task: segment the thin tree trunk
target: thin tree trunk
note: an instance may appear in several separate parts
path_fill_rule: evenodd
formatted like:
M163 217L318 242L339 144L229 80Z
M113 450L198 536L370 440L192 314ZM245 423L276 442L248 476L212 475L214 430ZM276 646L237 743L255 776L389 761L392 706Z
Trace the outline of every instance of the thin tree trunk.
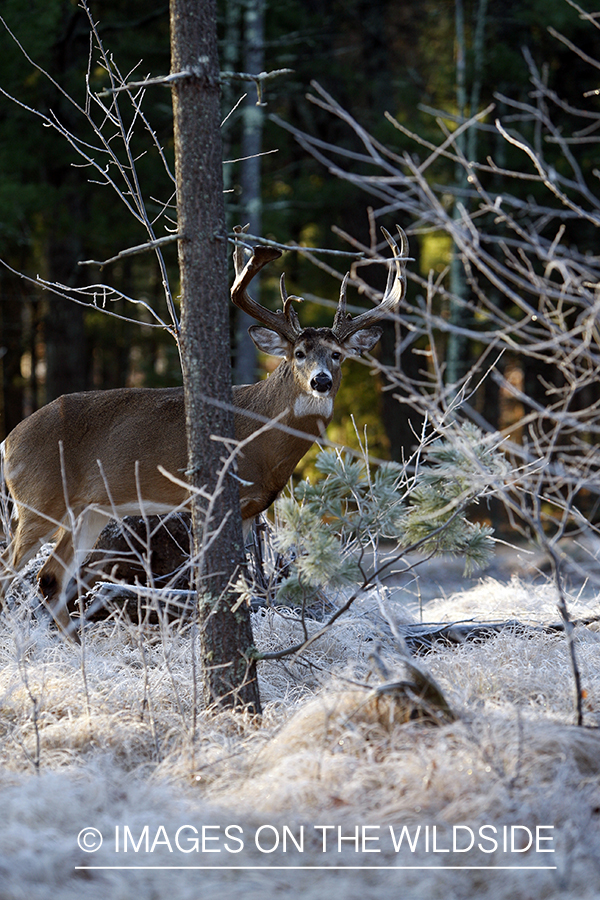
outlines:
M46 364L45 402L49 402L63 394L87 390L88 356L86 342L84 308L68 299L50 294L47 303L47 311L45 320ZM51 233L47 249L47 276L49 280L72 286L81 285L82 269L76 265L81 256L81 242L80 231L83 227L84 216L81 199L72 185L68 190L66 186L73 176L65 168L59 167L52 174L53 183L61 185L62 201L68 208L72 229L71 233Z
M209 400L231 402L227 270L227 247L223 193L219 67L217 53L215 0L170 0L172 72L190 72L191 76L177 81L173 90L174 127L179 231L184 235L178 245L181 282L181 346L188 444L188 477L193 486L215 492L226 447L213 437L233 438L233 414ZM260 712L249 610L230 589L231 581L244 558L238 488L235 479L228 473L214 502L209 523L205 521L206 503L194 494L192 508L195 553L202 566L197 575L204 699L207 705L247 705ZM217 538L207 543L207 533L220 529Z
M23 381L20 368L24 345L23 307L26 302L18 279L11 274L2 272L0 278L0 442L20 422L24 414L24 398Z
M456 60L456 94L459 117L464 117L466 113L465 39L464 20L464 12L462 0L455 0ZM464 268L455 246L453 250L450 273L450 288L452 296L450 303L450 323L458 327L462 324L464 316L464 308L462 304L466 296L466 288ZM451 332L448 337L446 357L446 377L448 385L456 385L464 371L464 339L461 335ZM462 166L457 163L456 174L456 185L457 189L466 187L466 175ZM456 140L458 150L464 154L465 150L465 136L463 132ZM453 219L458 222L461 218L457 197L454 204Z
M256 93L251 86L243 110L242 156L241 169L242 205L244 223L248 223L250 233L260 235L262 227L261 180L261 161L263 122L263 110L256 102ZM244 46L243 71L256 74L264 71L264 0L247 0L244 16ZM238 312L237 318L236 339L237 350L235 372L235 380L239 385L256 381L257 350L248 333L249 326L256 323L246 312ZM260 303L260 275L253 280L253 297Z
M456 56L456 91L458 114L464 118L475 115L478 109L484 63L485 35L487 16L487 0L479 0L477 8L477 18L473 42L473 68L470 103L471 108L467 109L466 61L466 45L463 0L455 0ZM466 300L468 293L463 263L454 248L451 266L451 292L456 299L451 301L450 322L458 327L466 325L465 316L465 308L461 302ZM465 373L467 368L465 361L467 357L465 338L458 334L450 334L448 339L447 360L447 384L456 384ZM477 145L478 131L474 125L466 132L457 137L457 149L471 161L477 160ZM462 203L468 208L469 202L466 196L469 187L466 169L459 163L456 170L456 185L458 190L463 193ZM462 216L455 201L453 216L457 223Z
M470 116L476 115L479 107L482 81L485 62L485 36L486 32L488 0L479 0L477 10L477 18L473 42L473 76L470 103ZM477 128L473 127L468 132L467 154L469 160L476 161L478 154L477 144L479 132Z

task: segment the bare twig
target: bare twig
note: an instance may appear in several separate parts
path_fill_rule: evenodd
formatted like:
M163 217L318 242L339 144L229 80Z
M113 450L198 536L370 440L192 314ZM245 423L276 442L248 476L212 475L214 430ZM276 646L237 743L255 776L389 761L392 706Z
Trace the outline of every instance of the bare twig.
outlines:
M127 249L120 252L114 256L102 261L91 260L81 261L77 265L84 266L93 265L103 267L122 258L146 252L169 243L172 243L182 238L182 234L173 234L139 245Z

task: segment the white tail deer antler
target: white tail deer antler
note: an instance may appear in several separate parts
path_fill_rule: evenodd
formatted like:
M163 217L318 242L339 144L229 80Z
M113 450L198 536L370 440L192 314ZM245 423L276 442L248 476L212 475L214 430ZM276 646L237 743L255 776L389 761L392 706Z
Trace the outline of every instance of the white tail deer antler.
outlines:
M397 242L384 227L380 228L393 252L393 265L389 270L386 288L383 298L379 305L353 318L346 311L346 290L348 275L344 278L341 286L340 297L333 324L332 329L337 338L342 341L359 331L370 327L389 314L397 310L406 291L406 280L405 269L409 246L405 232L397 225L401 248L399 249Z
M292 301L300 299L294 296L288 297L285 287L284 275L281 276L280 287L283 305L283 310L271 311L253 300L248 293L247 288L254 277L266 264L282 255L278 249L267 246L259 245L255 247L251 257L244 265L244 248L238 243L234 253L234 265L236 278L231 290L231 299L234 304L262 324L275 331L284 338L293 342L301 331L298 318L291 305ZM238 226L234 227L234 232L239 235L247 230L247 225L243 227Z

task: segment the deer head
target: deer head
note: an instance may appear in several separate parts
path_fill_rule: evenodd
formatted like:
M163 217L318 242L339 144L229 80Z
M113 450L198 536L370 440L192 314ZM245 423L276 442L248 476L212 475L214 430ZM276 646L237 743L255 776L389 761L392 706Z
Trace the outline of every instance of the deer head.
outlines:
M234 259L236 277L231 294L233 303L262 324L249 327L249 333L256 346L265 353L280 357L285 361L286 374L290 373L298 393L294 398L296 409L323 411L331 407L341 379L340 363L348 356L357 356L373 348L381 336L382 330L376 323L397 310L405 291L406 282L404 267L408 251L408 241L403 231L398 227L400 247L385 229L381 229L393 252L394 266L390 268L384 298L378 306L353 318L346 311L346 294L348 275L342 281L338 305L331 328L302 328L292 303L302 301L298 296L288 296L285 286L285 275L281 276L280 288L283 308L274 312L265 308L251 298L247 289L252 279L267 263L281 255L279 250L265 246L257 246L249 261L244 266L244 252L240 245L235 248ZM237 227L235 231L239 234L245 230Z

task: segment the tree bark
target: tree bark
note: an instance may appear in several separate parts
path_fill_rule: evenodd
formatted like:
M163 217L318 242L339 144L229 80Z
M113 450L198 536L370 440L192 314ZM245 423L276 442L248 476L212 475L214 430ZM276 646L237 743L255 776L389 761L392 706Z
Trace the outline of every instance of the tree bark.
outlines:
M458 115L462 117L466 116L466 53L463 0L455 0L456 60L456 94ZM463 325L465 314L463 303L467 295L467 290L464 267L456 246L454 245L450 273L450 288L452 296L450 303L450 323L458 328ZM465 371L464 337L457 333L449 332L446 353L446 380L448 385L457 385ZM462 166L457 163L456 172L456 183L459 188L466 186L466 175ZM464 155L466 140L464 133L457 137L456 144L459 151ZM460 222L461 218L457 196L454 204L453 217L456 222Z
M256 92L250 86L243 110L243 122L241 176L243 223L248 223L250 234L260 235L262 228L261 175L261 158L264 110L257 105ZM258 74L264 70L264 0L248 0L244 12L243 71ZM256 348L249 335L248 328L256 322L245 312L237 311L236 344L237 351L234 377L236 384L247 384L256 381L258 356ZM260 273L253 281L253 297L260 303Z
M181 349L188 444L188 478L193 488L205 488L215 496L212 508L195 493L192 497L192 517L197 568L198 612L202 646L201 659L205 705L248 706L260 712L249 610L232 591L231 582L244 557L238 487L230 472L225 477L217 494L219 471L227 454L225 443L214 436L231 440L234 434L233 413L210 401L231 403L231 366L230 362L227 272L227 250L222 169L220 79L217 49L215 0L170 0L172 73L187 72L191 75L175 82L173 93L175 159L178 205L178 227L183 236L178 245L181 285Z

